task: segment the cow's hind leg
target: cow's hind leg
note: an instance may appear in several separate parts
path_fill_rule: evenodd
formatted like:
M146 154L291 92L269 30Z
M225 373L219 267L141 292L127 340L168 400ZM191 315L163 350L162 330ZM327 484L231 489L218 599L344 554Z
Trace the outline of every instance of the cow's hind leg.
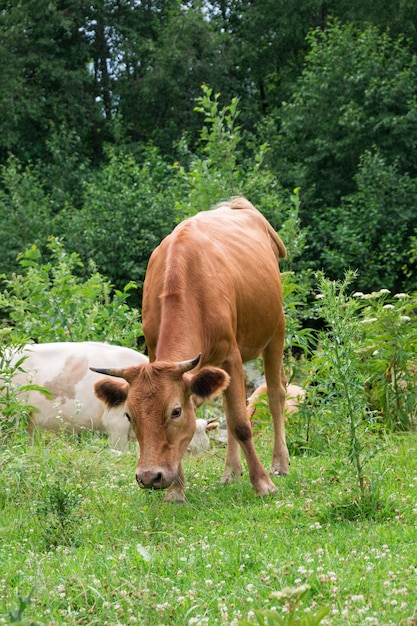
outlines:
M286 443L285 433L284 412L286 393L286 379L283 367L283 350L282 339L276 335L271 341L264 351L263 356L269 406L273 421L274 429L274 443L272 459L271 473L275 475L285 475L288 473L289 461L289 455Z
M229 374L232 380L229 386L224 392L225 408L228 430L228 447L226 457L226 465L222 482L229 482L231 477L239 475L241 468L238 443L242 449L247 462L250 479L257 495L267 495L276 491L276 488L265 469L262 465L257 455L253 442L251 425L247 412L246 405L243 366L237 347L232 357L222 365Z

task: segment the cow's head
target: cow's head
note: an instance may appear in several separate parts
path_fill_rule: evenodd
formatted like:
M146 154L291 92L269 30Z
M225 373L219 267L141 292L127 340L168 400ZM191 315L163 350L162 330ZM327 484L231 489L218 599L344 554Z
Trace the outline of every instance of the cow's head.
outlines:
M140 456L136 472L136 480L141 488L166 489L177 479L181 460L194 434L196 423L195 406L224 390L229 385L230 377L225 371L216 367L204 367L194 374L190 373L200 360L199 356L191 360L173 363L160 361L119 369L91 369L96 372L121 378L127 382L105 379L101 379L96 382L94 388L97 397L109 406L125 403L126 416L130 421L140 446Z

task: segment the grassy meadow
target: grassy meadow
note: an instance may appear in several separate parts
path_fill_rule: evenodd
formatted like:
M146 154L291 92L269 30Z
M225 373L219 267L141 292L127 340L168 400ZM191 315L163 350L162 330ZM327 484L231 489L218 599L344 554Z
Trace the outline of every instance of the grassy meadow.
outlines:
M366 505L355 506L355 481L350 464L341 452L293 456L288 477L275 479L279 493L266 499L255 496L246 472L241 481L223 488L220 483L226 448L214 444L206 455L186 458L187 502L183 505L163 503L163 493L140 491L135 482L136 449L132 443L129 452L119 456L111 450L106 439L88 433L79 441L76 437L39 433L32 448L23 434L19 435L3 450L0 462L0 623L48 625L67 624L115 626L138 624L145 626L181 625L296 624L366 625L417 624L417 436L413 434L387 436L367 463L367 474L372 484ZM261 459L269 466L273 430L268 424L255 439ZM291 444L291 422L287 433Z

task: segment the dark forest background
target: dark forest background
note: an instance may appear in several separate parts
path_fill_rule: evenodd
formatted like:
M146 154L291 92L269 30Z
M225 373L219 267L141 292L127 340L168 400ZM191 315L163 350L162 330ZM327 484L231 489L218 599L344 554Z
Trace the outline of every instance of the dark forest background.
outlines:
M417 255L417 5L415 0L253 0L221 0L180 2L176 0L1 0L0 9L0 272L9 277L20 270L18 256L33 245L46 260L51 253L51 237L58 238L68 254L77 253L81 261L79 272L91 271L92 264L119 289L132 280L139 286L132 300L140 303L141 286L150 252L178 221L233 195L244 194L261 210L281 234L289 250L287 266L299 276L320 268L331 278L339 279L349 267L358 270L355 287L364 291L385 288L396 291L417 289L415 266Z

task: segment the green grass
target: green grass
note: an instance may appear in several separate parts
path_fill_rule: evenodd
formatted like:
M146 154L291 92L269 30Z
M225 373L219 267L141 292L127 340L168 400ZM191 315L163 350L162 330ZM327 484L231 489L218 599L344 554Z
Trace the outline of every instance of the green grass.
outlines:
M310 589L296 613L300 620L326 606L331 610L321 624L412 625L417 616L417 436L409 434L390 438L366 467L376 489L367 506L355 507L355 480L345 458L334 455L294 457L288 477L276 480L278 495L263 499L255 496L246 472L241 482L225 487L220 486L225 450L217 447L201 458L188 458L185 463L187 504L181 505L162 503L163 493L140 491L133 480L137 454L133 446L126 455L115 456L104 439L87 436L81 440L42 433L32 448L22 439L3 451L0 461L0 623L10 624L21 599L32 593L19 623L159 626L171 624L231 625L275 606L278 615L285 616L285 608L270 593L308 583ZM269 465L271 431L268 427L256 438L257 448L264 463Z

